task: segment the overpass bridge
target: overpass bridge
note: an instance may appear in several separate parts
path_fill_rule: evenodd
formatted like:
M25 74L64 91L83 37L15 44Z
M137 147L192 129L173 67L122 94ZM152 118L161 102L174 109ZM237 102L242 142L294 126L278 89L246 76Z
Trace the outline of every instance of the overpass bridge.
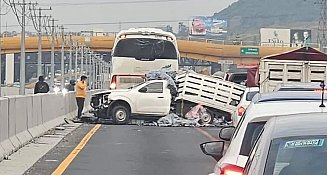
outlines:
M198 60L213 62L218 62L224 60L233 60L233 63L238 64L257 64L260 58L268 55L275 54L295 49L290 47L272 47L248 46L236 45L216 44L209 41L203 42L198 41L182 40L178 40L178 45L181 57L190 58ZM72 41L85 45L91 48L92 51L110 52L113 46L114 40L114 36L90 37L87 41L85 37L80 37L76 36L72 37ZM20 47L21 37L6 37L1 40L2 52L7 54L18 53L20 52ZM37 52L38 44L38 37L26 37L26 52ZM50 37L42 37L42 51L51 51L51 41ZM241 48L258 48L260 52L256 55L241 55ZM61 39L56 39L55 44L55 51L61 51ZM66 45L66 50L70 49Z

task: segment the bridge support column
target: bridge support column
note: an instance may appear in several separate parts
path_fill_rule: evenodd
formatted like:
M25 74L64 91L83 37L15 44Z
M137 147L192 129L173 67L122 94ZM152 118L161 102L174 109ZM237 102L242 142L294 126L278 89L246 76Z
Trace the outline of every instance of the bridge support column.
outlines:
M14 54L6 54L6 66L5 79L5 83L6 85L11 84L15 83L14 82Z

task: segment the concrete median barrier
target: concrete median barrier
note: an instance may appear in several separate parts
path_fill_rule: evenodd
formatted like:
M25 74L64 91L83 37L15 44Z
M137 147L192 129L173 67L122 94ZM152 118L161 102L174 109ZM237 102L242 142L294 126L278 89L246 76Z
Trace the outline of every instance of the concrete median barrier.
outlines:
M0 119L0 158L2 158L5 154L9 154L14 150L14 146L13 145L9 139L9 126L8 128L9 122L9 108L8 104L9 104L8 98L0 98L0 114L1 112Z
M12 97L8 98L8 110L9 108L8 123L9 121L8 126L9 140L10 140L14 147L14 151L20 148L21 146L21 144L16 135L16 122L17 124L16 117L16 105L15 107L16 101L16 97L14 96L10 96Z
M17 137L20 143L20 146L22 146L26 144L27 142L33 138L31 134L28 131L28 112L27 105L28 99L31 99L27 96L18 96L16 97L15 98L15 102L14 106L15 110L16 126L15 131ZM9 117L11 117L10 115Z
M2 98L0 98L0 162L4 157L5 155L9 155L26 144L35 137L39 137L47 131L63 123L64 123L64 118L72 118L76 116L77 107L75 97L75 92L71 92L66 94L41 94L21 96L13 96ZM100 91L89 91L85 102L85 113L90 107L90 98L92 94Z
M43 123L44 127L48 130L60 124L64 121L63 118L64 108L63 100L65 97L61 94L47 94L43 96L42 97L42 111Z
M46 131L45 127L43 125L42 120L41 105L42 107L41 100L41 95L31 95L27 97L27 107L28 121L28 125L27 127L29 132L32 136L33 138L39 136Z

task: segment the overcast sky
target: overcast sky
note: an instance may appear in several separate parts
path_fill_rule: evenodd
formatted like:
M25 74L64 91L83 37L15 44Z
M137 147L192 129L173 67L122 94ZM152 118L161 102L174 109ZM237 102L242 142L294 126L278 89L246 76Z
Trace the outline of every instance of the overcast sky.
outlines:
M190 16L205 15L212 15L216 12L218 12L237 0L158 0L40 0L37 2L43 5L47 4L52 6L52 12L48 11L45 11L46 14L52 14L55 19L59 20L58 24L106 23L117 23L115 24L95 25L66 25L65 27L72 31L95 30L111 31L115 32L119 30L121 26L121 29L126 29L132 27L151 27L170 24L174 26L174 30L176 30L178 22L160 22L147 24L143 23L131 23L127 24L123 22L161 21L172 21L187 20ZM11 10L10 13L4 16L2 20L2 25L8 25L8 31L20 29L16 27L9 27L18 23ZM132 3L130 2L141 1L143 2ZM33 30L30 26L27 30ZM122 25L116 24L120 22ZM95 3L95 5L89 5ZM30 21L29 24L33 24Z

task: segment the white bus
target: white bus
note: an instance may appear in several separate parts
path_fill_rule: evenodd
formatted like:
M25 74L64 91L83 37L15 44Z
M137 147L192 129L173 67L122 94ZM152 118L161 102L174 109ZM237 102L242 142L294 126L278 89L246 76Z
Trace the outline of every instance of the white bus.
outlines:
M122 31L117 34L112 51L111 78L110 89L123 89L144 81L145 74L153 70L159 70L166 67L169 67L173 70L178 70L178 62L180 55L178 50L176 37L171 33L159 29L149 28L134 28Z

